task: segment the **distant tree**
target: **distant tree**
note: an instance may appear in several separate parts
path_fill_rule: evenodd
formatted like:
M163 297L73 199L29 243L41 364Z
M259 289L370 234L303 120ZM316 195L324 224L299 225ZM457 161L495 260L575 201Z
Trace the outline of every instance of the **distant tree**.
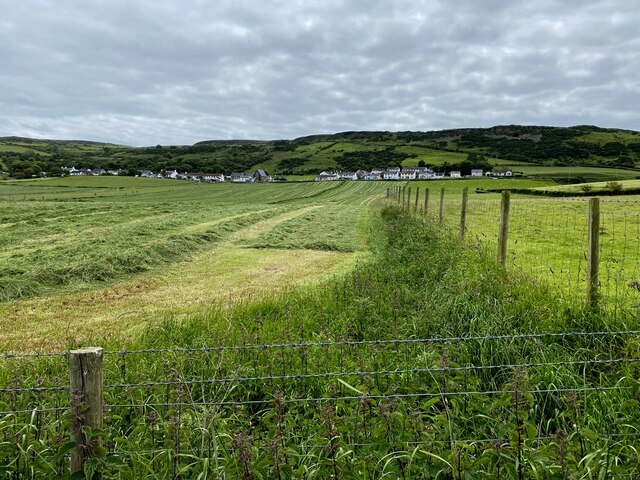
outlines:
M418 163L418 167L425 167L426 165L426 164L424 160L420 160Z
M620 182L614 181L610 181L606 183L606 188L611 191L614 192L619 192L623 190L623 184Z

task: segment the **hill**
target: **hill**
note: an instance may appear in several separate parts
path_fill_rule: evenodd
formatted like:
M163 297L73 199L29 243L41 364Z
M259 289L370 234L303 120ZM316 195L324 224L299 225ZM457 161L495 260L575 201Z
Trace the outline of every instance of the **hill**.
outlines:
M17 137L0 137L0 168L16 178L29 178L43 174L56 175L61 173L61 167L120 169L134 171L140 169L219 172L226 173L262 168L273 174L314 174L325 169L355 170L392 165L416 165L421 162L435 167L459 165L469 158L496 166L551 166L636 168L640 160L640 133L635 131L602 128L593 126L557 127L508 125L488 128L470 128L423 132L354 131L301 137L291 140L205 140L192 145L133 147L86 141L40 140Z

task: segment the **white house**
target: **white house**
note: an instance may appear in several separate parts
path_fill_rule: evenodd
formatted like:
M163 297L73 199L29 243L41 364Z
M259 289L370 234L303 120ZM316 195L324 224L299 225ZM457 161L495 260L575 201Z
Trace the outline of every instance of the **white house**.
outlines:
M231 178L231 182L236 183L250 183L254 181L253 177L242 172L242 173L237 172L233 172L230 177Z
M506 177L510 177L514 175L513 174L512 170L506 169L508 170L501 169L497 169L499 170L487 171L486 176Z
M356 172L341 172L340 175L340 180L358 180Z
M206 182L224 182L224 175L220 173L204 173L200 175L201 179Z
M405 180L412 180L416 179L417 175L417 173L416 169L412 168L404 168L400 173L400 179Z
M450 174L450 178L461 178L462 176L460 171L451 171Z
M179 178L179 173L175 170L171 170L173 171L165 171L164 176L166 178L175 179Z
M335 172L329 172L323 171L316 177L315 181L326 181L339 180L340 178L339 174Z
M396 169L388 169L383 172L382 176L384 180L399 180L400 176L400 174L399 169L395 170Z
M376 180L380 180L381 178L381 173L375 173L373 170L371 173L367 173L363 178L365 180L369 181Z
M424 170L426 171L422 171L418 172L418 179L422 180L435 179L436 177L435 173L433 171L429 170Z
M472 169L471 172L471 176L474 177L482 177L483 175L483 170L481 169Z

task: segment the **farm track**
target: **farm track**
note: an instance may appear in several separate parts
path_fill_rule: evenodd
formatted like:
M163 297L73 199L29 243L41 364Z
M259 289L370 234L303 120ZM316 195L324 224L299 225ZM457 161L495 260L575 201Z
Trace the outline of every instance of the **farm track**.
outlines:
M360 254L307 250L252 249L243 246L282 223L321 207L317 206L306 206L258 222L234 232L210 249L169 267L163 271L140 275L118 285L80 292L0 304L0 351L42 351L64 349L83 340L141 334L146 326L167 318L183 319L196 314L205 314L210 309L230 307L239 303L249 302L262 298L290 285L319 280L352 265Z

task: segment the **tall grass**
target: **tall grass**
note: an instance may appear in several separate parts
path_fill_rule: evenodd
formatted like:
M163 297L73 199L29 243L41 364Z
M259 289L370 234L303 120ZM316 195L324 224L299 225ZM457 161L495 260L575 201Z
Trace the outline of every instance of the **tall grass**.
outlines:
M549 332L590 332L638 327L638 319L617 317L569 302L546 284L531 281L525 274L503 272L480 245L462 245L447 233L396 207L386 207L370 222L369 245L374 255L348 275L335 278L321 287L289 289L273 298L177 323L169 319L149 329L137 343L105 342L106 356L106 455L96 463L108 478L633 478L640 474L637 444L640 420L638 404L640 343L635 335L513 336ZM0 472L6 475L40 478L65 475L66 425L71 420L59 412L37 412L23 414L5 413L0 418ZM0 387L65 384L64 358L1 360ZM66 392L13 391L0 393L0 411L64 406ZM246 346L279 343L281 347L187 350L210 346ZM448 341L410 342L415 339L448 337Z

